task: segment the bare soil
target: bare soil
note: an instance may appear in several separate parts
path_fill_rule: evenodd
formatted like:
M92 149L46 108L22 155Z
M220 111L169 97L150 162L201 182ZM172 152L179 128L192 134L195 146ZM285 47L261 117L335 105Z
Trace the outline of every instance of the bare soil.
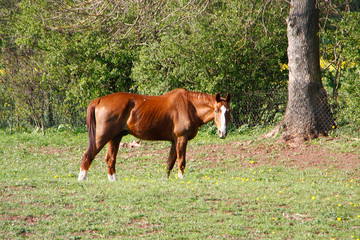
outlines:
M236 162L240 168L267 166L279 166L292 167L300 169L313 168L326 169L330 169L334 168L352 172L358 172L360 176L360 156L357 151L351 152L346 152L332 148L332 150L322 144L299 144L279 142L266 142L249 141L245 142L232 142L225 144L221 144L215 143L211 145L195 145L190 144L187 148L187 161L207 161L216 165L221 164L225 158L227 160L232 160ZM133 148L125 153L120 150L120 154L119 158L130 158L139 156L139 151L144 154L154 157L166 163L167 157L171 146L158 150L151 150L146 143L138 148Z
M192 159L204 158L205 160L214 162L220 162L224 159L234 159L242 167L256 167L264 165L294 167L301 169L312 168L326 169L333 168L345 170L353 172L360 172L360 156L356 152L352 153L331 150L321 145L301 144L275 143L255 143L252 141L247 142L234 142L223 145L215 144L206 147L198 148L188 148L187 158L191 160Z

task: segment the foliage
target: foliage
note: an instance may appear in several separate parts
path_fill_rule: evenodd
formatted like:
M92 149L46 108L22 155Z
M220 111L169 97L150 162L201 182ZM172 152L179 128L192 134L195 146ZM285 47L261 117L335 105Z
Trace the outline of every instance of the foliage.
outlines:
M272 92L276 89L284 89L286 86L287 72L281 70L280 65L286 63L286 26L285 21L287 13L287 6L280 2L275 1L264 5L263 1L250 1L247 5L240 1L232 1L227 3L219 2L212 2L205 13L192 21L182 23L162 34L157 41L144 45L139 54L139 59L135 64L132 73L132 77L136 83L136 90L142 93L159 94L180 87L211 93L220 92L228 92L232 94L233 116L236 120L243 114L247 104L244 93L259 91L266 93ZM251 106L258 109L267 104L265 96Z
M112 92L123 91L150 94L162 94L176 87L181 87L213 94L217 92L232 94L233 123L238 127L243 124L272 123L283 114L287 88L286 23L289 7L286 1L253 0L249 1L142 1L138 2L126 1L91 0L84 2L79 0L61 1L36 0L32 1L13 0L0 2L0 126L15 129L34 127L45 129L67 124L84 127L86 107L92 99ZM354 1L337 0L333 2L319 1L321 16L322 59L325 63L323 71L324 84L331 93L339 124L355 123L351 119L358 119L358 112L346 113L347 109L357 109L358 76L359 26L358 4Z
M1 76L3 87L12 97L6 103L15 105L12 115L17 115L17 119L22 119L22 123L29 121L43 127L67 123L78 125L84 125L84 112L90 99L117 91L128 91L132 85L129 77L133 58L132 47L118 46L111 51L101 52L107 43L108 33L99 29L86 32L66 31L55 25L53 17L56 6L46 1L36 1L35 3L23 1L15 6L13 11L10 15L12 21L6 23L12 31L3 32L5 43L2 48L4 54L1 60Z
M321 51L322 55L321 66L324 85L327 87L332 105L337 118L338 125L342 126L350 124L351 128L356 131L360 129L360 124L359 120L360 114L359 110L360 76L360 58L359 60L360 50L359 44L360 42L360 16L359 9L360 5L355 1L349 3L345 1L339 1L329 9L328 9L322 20L322 28L321 35L322 47Z
M169 3L162 2L151 5L133 5L123 2L113 7L112 3L102 5L91 2L87 5L74 1L55 3L41 0L31 2L23 1L13 2L9 5L2 5L1 9L11 21L1 22L3 28L1 49L4 54L1 59L2 108L17 121L18 126L27 123L41 127L48 127L61 124L83 125L85 109L89 101L99 96L118 91L130 91L149 94L161 94L177 87L213 93L218 92L232 92L234 103L241 102L238 91L267 90L277 86L280 77L285 84L286 74L280 71L279 65L286 62L285 18L286 14L286 6L281 2L270 3L262 1L254 1L244 4L240 1L226 3L220 2L211 2L185 3L181 1ZM124 22L119 25L119 16L124 16ZM241 109L239 104L234 104L235 108ZM10 110L4 106L9 106L13 106ZM153 17L157 14L159 18Z
M360 12L350 13L349 11L341 22L339 31L345 33L343 34L339 33L342 51L340 56L341 60L340 66L338 69L339 81L341 86L338 92L339 96L338 98L339 110L339 121L343 124L351 124L355 129L360 130L360 89L360 50L359 46L360 38Z

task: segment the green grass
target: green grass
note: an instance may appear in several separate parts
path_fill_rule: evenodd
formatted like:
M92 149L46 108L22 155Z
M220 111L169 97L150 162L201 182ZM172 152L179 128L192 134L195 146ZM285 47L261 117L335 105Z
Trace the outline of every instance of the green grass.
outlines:
M253 168L239 167L238 163L232 159L225 159L221 162L210 163L201 157L188 162L184 179L177 179L175 171L169 180L162 178L165 173L165 165L169 143L153 142L146 142L138 149L121 149L117 166L118 182L109 183L107 179L106 166L103 160L104 150L94 161L88 176L88 180L84 182L77 182L80 160L87 145L87 133L76 134L67 132L50 133L45 136L34 133L17 133L12 136L0 131L0 189L0 238L7 239L86 239L91 238L114 239L205 239L360 239L360 180L357 172L347 171L332 168L328 170L312 168L302 170L278 166L264 166ZM211 144L223 144L235 141L244 141L255 140L257 136L233 134L223 142L216 137L201 131L195 140L191 142L188 151L207 148ZM348 152L349 144L338 139L335 145L344 147ZM331 151L331 145L324 140L317 140L316 144L322 144ZM133 141L130 136L124 141ZM208 155L215 154L209 150Z

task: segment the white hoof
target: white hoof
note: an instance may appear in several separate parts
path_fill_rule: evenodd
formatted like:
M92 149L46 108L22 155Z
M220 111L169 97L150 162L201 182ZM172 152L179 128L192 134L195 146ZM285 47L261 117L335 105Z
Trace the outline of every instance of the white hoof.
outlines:
M88 171L84 170L80 170L79 177L78 176L78 181L82 181L86 180Z
M180 172L178 172L178 177L179 179L183 179L184 177L184 175Z
M109 175L108 173L108 178L110 182L115 182L117 180L116 177L116 173L112 174L114 175Z

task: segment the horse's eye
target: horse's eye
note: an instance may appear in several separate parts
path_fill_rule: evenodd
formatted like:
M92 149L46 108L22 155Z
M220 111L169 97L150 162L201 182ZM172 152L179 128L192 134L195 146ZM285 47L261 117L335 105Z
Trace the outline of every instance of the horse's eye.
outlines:
M215 110L215 113L218 113L218 110Z

